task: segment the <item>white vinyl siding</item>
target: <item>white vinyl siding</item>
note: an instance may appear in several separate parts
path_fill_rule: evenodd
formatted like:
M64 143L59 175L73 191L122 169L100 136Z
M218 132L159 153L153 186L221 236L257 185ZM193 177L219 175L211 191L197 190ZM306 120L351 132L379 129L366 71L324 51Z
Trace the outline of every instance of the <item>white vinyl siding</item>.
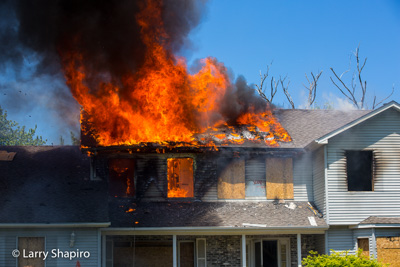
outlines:
M329 223L335 225L356 224L370 216L400 216L400 175L400 114L397 110L389 109L362 123L330 139L327 145L328 163L329 164L328 171ZM373 150L375 159L374 187L374 191L353 192L349 192L347 187L346 164L344 150Z
M0 266L9 266L11 267L16 266L16 259L12 257L11 252L17 248L17 243L18 237L45 237L45 247L46 251L49 251L49 255L46 260L46 267L70 267L72 262L75 264L78 259L81 265L81 266L90 267L95 267L99 266L100 255L98 255L98 249L100 245L98 239L98 229L74 229L53 229L49 230L37 229L0 229ZM71 261L67 258L52 258L51 249L59 249L62 251L83 251L90 251L90 258L81 258ZM72 230L75 232L75 247L69 248Z

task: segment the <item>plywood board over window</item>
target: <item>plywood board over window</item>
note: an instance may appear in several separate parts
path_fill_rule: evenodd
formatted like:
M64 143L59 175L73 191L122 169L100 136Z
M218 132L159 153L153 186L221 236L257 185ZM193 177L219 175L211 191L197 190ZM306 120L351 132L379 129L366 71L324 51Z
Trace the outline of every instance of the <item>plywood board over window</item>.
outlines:
M293 199L293 167L292 158L266 158L266 191L267 199Z
M26 251L26 255L28 255L30 250L31 251L45 251L45 238L43 237L19 237L18 240L18 250L21 252ZM43 255L39 255L41 256L37 258L29 258L19 257L18 260L18 267L24 267L28 266L43 267L45 266L45 262L43 259Z
M398 237L377 237L376 241L377 251L377 255L378 261L386 264L390 264L390 267L400 267L400 238Z
M234 160L227 164L222 165L224 169L221 173L218 179L218 198L223 199L245 199L245 160Z

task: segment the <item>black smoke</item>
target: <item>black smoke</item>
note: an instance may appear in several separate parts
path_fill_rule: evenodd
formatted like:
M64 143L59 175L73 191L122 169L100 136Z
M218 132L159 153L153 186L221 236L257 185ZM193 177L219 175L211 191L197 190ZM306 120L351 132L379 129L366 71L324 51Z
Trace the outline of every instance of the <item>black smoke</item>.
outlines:
M15 72L16 79L20 81L27 64L31 66L32 78L45 77L64 82L60 54L70 51L78 51L83 57L87 75L85 81L95 95L97 87L92 85L102 81L109 82L123 87L122 79L135 74L144 63L147 48L142 39L141 28L137 21L137 13L147 5L147 0L42 0L0 0L0 72L12 67ZM166 46L166 51L172 55L184 48L190 47L188 36L189 32L201 23L206 7L206 0L154 0L161 8L161 19L167 36L155 36L156 40L167 39L162 41ZM251 107L257 112L265 108L265 102L256 95L253 87L248 85L243 77L239 77L228 90L221 105L221 115L229 124L234 124L237 118ZM59 110L59 117L63 118L68 106L76 106L66 87L52 86L47 85L34 91L42 90L51 98L55 96L49 108L65 107ZM20 98L12 98L10 93L7 101L21 102ZM35 103L25 103L21 106L28 107ZM149 27L161 27L158 25L153 25Z
M37 67L37 73L55 74L59 72L61 67L59 55L60 51L79 51L85 59L86 68L116 81L125 75L134 73L143 63L146 47L141 39L140 33L141 29L136 20L136 16L142 6L146 5L146 0L112 0L39 0L35 1L27 0L6 0L0 3L1 16L0 31L0 61L3 66L10 63L16 68L21 68L26 53L35 53L40 61ZM177 51L188 42L187 38L188 32L200 23L205 5L204 1L186 0L166 0L158 1L162 11L162 19L168 38L168 48L172 53Z

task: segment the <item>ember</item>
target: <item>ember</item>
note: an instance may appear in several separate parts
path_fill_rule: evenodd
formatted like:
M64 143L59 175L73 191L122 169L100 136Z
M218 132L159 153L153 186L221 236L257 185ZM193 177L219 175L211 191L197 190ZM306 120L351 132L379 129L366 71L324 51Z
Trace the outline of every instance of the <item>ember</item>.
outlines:
M166 28L163 11L165 3L159 0L148 0L139 3L140 10L136 15L136 22L140 29L140 38L145 48L144 61L134 72L122 74L117 83L105 73L93 73L93 69L88 66L85 52L78 49L81 36L76 36L70 41L72 45L60 50L65 77L73 95L88 115L88 122L91 126L90 131L97 143L102 146L119 145L133 145L149 142L153 143L180 142L191 145L215 146L215 142L209 138L197 139L196 135L217 129L234 126L241 126L246 134L231 131L225 139L220 133L214 133L218 142L242 144L246 140L261 142L264 140L267 145L274 146L280 141L290 141L290 137L273 116L268 106L259 98L254 95L254 90L242 79L232 83L223 64L211 57L201 60L201 69L196 73L192 74L188 72L185 60L173 53L174 38Z

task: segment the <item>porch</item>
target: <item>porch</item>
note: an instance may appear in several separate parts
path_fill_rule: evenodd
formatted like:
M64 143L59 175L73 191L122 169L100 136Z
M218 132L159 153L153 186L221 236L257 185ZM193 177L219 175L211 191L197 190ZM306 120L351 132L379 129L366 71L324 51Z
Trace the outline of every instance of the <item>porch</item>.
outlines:
M212 229L196 231L197 233L188 229L181 231L174 231L168 234L157 231L151 233L141 230L126 231L108 229L103 232L103 256L102 267L146 266L201 267L205 266L266 267L292 267L301 266L301 259L307 256L310 250L318 251L324 253L325 238L323 229L316 229L305 231L293 231L251 229L222 229L217 233Z

